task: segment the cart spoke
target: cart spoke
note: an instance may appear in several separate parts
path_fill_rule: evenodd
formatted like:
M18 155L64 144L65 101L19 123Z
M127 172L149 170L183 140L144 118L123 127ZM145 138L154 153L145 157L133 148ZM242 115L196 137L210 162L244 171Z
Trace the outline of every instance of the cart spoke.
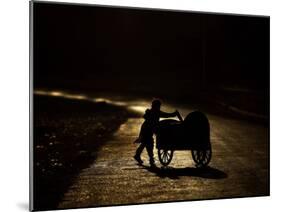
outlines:
M196 164L196 165L200 167L205 166L210 162L211 158L211 149L206 149L208 150L192 150L192 155L193 159Z
M158 156L160 161L162 165L166 166L167 165L171 162L173 155L173 151L171 150L162 150L164 149L160 150L162 149L158 150Z

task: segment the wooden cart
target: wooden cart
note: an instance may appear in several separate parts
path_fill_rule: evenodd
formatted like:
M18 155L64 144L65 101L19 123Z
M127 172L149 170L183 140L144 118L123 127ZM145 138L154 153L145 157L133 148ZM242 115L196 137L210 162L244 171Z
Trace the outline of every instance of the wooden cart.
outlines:
M159 126L156 133L156 147L158 150L158 156L160 161L162 165L167 166L172 160L174 151L191 150L192 157L197 167L204 167L208 165L211 159L212 153L210 138L210 127L209 122L207 118L203 113L198 111L194 111L187 115L183 121L179 121L170 119L163 120L159 122Z

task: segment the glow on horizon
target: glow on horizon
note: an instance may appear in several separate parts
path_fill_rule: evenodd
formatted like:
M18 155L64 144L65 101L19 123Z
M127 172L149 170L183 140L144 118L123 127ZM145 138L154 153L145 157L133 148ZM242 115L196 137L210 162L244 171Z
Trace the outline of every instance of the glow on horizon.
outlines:
M146 107L150 104L148 102L143 100L135 101L119 101L108 98L100 98L102 97L96 98L91 98L85 95L81 94L74 94L56 90L52 91L39 90L35 90L34 93L34 94L46 96L60 97L63 98L75 100L85 100L97 103L104 102L113 105L120 106L124 106L128 108L128 109L138 113L144 113L145 111L148 107Z
M84 99L86 100L88 99L87 96L78 94L70 94L65 92L59 91L46 91L40 90L36 90L35 89L34 94L41 95L49 96L60 97L70 99L80 100Z

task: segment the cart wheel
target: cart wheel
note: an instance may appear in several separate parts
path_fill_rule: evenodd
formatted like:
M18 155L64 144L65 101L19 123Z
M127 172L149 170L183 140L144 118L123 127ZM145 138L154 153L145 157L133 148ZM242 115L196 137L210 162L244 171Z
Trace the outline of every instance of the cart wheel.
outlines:
M197 167L204 167L208 165L211 159L212 153L211 148L204 150L192 150L192 157L194 161L195 162Z
M170 150L158 149L158 155L160 162L163 166L167 166L171 161L173 156L173 150Z

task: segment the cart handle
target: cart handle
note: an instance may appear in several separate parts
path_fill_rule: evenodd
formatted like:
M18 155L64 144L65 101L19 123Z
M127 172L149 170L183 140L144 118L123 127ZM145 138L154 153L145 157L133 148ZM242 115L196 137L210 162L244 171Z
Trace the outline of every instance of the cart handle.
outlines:
M178 118L182 123L183 121L183 119L178 110L176 110L176 114Z

